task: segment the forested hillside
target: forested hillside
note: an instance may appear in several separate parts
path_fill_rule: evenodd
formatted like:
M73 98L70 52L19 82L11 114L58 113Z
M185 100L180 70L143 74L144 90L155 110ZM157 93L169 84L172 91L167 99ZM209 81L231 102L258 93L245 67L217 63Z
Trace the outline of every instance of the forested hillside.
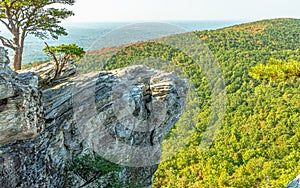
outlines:
M213 101L211 96L212 92L209 88L209 81L201 69L191 57L184 50L195 49L190 47L182 50L176 49L161 42L168 39L161 39L124 46L120 48L96 51L88 54L86 58L79 62L79 66L83 72L105 69L105 70L128 66L134 62L150 64L158 63L160 67L167 71L182 71L184 75L189 78L197 96L197 100L189 100L188 105L197 105L192 110L187 106L187 111L182 117L176 128L186 131L184 127L194 121L195 123L189 131L188 138L180 137L176 139L184 139L185 146L167 160L161 163L154 179L154 187L276 187L283 187L298 174L300 174L300 50L300 20L294 19L275 19L249 23L212 31L197 31L190 33L202 39L219 64L223 75L226 92L225 113L220 129L207 148L202 149L203 135L208 125ZM221 80L216 80L212 83L222 85ZM169 139L170 143L165 143L167 148L174 143ZM162 59L159 63L157 61L158 57ZM178 35L184 38L186 34Z

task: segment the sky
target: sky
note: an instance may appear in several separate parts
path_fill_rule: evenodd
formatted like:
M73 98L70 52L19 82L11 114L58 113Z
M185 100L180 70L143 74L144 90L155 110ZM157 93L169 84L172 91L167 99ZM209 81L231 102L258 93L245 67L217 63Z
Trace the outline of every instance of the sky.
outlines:
M290 18L300 18L300 0L76 0L75 5L66 8L73 10L76 15L66 20L68 22L109 22L144 21L168 21L172 20L176 21L181 20L257 20L261 19L289 17Z

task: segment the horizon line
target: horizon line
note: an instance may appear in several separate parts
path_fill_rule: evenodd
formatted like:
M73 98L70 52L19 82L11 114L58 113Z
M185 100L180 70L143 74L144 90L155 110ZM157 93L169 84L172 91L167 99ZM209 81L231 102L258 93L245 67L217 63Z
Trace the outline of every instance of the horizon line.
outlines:
M82 21L64 20L63 19L62 24L67 23L123 23L142 22L200 22L204 21L215 22L224 22L228 21L233 22L231 21L244 22L250 22L266 20L279 19L300 19L300 18L296 17L272 17L268 18L254 18L244 19L246 18L240 19L173 19L151 20L152 19L146 20L104 20L100 20L98 21L94 20Z

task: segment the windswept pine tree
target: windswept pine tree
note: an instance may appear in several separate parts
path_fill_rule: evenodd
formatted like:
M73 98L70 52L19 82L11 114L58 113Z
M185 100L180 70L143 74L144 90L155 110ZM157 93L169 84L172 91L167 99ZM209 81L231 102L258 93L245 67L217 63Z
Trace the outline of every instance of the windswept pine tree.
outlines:
M75 0L2 0L0 3L0 23L2 23L12 35L12 38L8 38L0 35L0 39L3 45L13 50L14 52L14 60L13 65L15 70L20 70L21 68L23 51L24 47L25 39L28 35L28 34L33 35L41 39L46 38L50 36L55 39L62 35L68 35L65 29L59 25L61 21L73 15L73 12L64 8L61 9L57 8L51 8L52 6L57 4L68 5L73 5L75 2Z

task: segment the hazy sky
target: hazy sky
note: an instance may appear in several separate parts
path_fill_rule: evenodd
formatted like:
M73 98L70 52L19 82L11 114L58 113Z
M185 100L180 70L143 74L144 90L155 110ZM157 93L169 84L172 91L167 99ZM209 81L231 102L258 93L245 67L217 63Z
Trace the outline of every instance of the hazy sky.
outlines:
M268 18L289 17L296 18L300 18L300 0L77 0L74 6L68 8L73 10L77 14L73 17L68 19L67 21L76 22L96 22L119 21L152 21L175 20L254 20Z

